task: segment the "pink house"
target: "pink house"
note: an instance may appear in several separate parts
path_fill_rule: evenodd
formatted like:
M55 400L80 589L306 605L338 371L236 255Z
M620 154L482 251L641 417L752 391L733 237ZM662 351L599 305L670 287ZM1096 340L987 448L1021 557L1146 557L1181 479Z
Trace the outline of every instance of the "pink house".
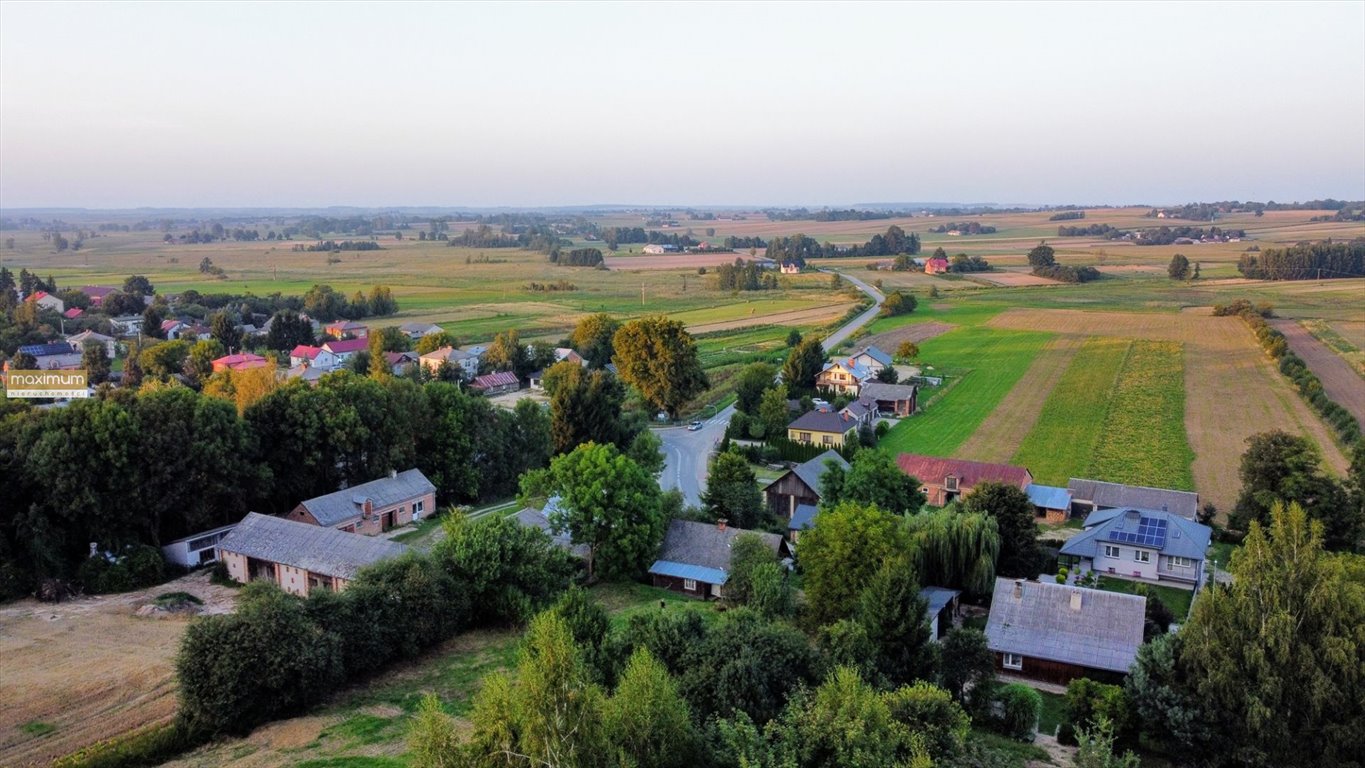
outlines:
M949 272L949 263L947 259L943 258L931 258L926 261L924 270L926 274L937 274Z

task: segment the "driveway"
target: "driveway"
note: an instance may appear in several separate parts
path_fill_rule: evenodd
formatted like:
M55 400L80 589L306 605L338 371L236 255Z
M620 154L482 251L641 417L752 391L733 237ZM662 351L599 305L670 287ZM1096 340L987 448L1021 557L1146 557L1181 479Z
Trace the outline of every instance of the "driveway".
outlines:
M689 431L684 427L663 428L656 431L663 443L666 465L660 479L660 486L665 490L680 488L688 505L700 505L702 492L705 488L710 454L722 440L729 421L735 410L732 404L704 422L701 430ZM822 340L826 351L833 349L876 317L884 298L880 292L860 279L841 273L842 277L873 299L874 305Z

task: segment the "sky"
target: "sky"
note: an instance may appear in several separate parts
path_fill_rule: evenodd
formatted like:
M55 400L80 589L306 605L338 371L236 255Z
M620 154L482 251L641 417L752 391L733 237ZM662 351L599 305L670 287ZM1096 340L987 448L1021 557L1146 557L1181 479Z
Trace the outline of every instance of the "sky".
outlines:
M0 207L194 207L680 205L825 205L909 201L1051 204L1171 204L1195 201L1365 198L1365 2L1305 3L601 4L535 3L31 3L6 0L0 4Z

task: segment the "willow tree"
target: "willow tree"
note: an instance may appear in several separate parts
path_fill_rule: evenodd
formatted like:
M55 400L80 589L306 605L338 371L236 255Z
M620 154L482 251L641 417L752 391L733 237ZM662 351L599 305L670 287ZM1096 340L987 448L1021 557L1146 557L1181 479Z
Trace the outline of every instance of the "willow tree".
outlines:
M1000 553L1001 541L996 519L987 513L964 513L946 509L907 517L911 537L913 560L922 584L949 586L980 594L991 592L994 584L997 559Z

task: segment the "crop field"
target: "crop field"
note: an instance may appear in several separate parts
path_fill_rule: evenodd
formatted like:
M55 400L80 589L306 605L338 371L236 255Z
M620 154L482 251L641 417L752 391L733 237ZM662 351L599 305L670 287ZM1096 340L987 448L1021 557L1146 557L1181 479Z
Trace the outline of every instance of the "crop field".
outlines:
M1331 324L1320 320L1303 320L1302 324L1312 335L1334 352L1341 356L1356 373L1365 378L1365 350L1360 349L1365 343L1365 322L1360 323L1340 322Z
M1271 324L1284 334L1291 350L1306 362L1309 368L1321 381L1323 390L1328 396L1352 414L1360 425L1365 426L1365 384L1357 370L1353 369L1344 357L1338 354L1317 338L1301 324L1290 320L1272 320Z
M978 327L958 329L922 342L920 362L926 366L925 373L933 376L932 367L967 371L944 398L913 418L904 419L885 436L879 445L892 453L907 452L951 457L1013 388L1050 339L1050 334L1027 331L1003 332Z
M1099 440L1115 395L1115 384L1133 342L1124 339L1092 338L1084 341L1043 403L1036 423L1023 439L1019 449L1007 463L1028 467L1038 483L1064 486L1071 477L1087 475L1092 454Z
M1184 420L1185 400L1183 349L1177 342L1134 341L1113 388L1113 397L1098 440L1094 447L1085 476L1129 484L1185 490L1194 490L1191 466L1193 455L1186 438Z
M1077 337L1061 336L1049 341L1016 384L957 451L956 457L992 463L1005 463L1015 454L1025 436L1031 433L1039 419L1045 393L1052 391L1085 341Z
M746 251L742 253L725 252L717 253L697 253L621 255L608 255L604 257L604 263L607 268L620 271L655 270L671 270L711 268L725 264L732 264L737 258L746 261L753 259Z

